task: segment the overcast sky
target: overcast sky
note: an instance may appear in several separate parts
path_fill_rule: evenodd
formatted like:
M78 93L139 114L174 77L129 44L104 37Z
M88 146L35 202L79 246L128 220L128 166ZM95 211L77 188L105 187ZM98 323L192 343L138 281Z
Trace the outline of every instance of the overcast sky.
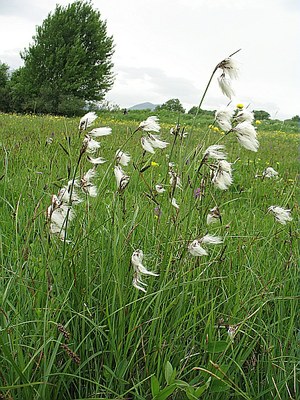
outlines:
M300 113L299 89L300 53L299 43L300 33L300 8L298 0L94 0L93 4L107 22L108 34L114 36L115 52L113 59L116 78L114 86L107 96L107 100L124 107L148 101L156 104L160 104L172 98L178 98L186 109L198 104L210 75L216 64L238 49L243 49L234 57L240 64L240 77L233 84L236 96L233 100L234 104L239 103L250 104L250 109L263 109L269 112L272 118L284 119ZM0 60L14 69L23 64L18 53L31 43L36 27L41 24L50 11L54 11L56 3L66 5L71 1L61 0L0 0ZM215 76L203 105L207 109L215 109L227 103L227 98L222 95Z

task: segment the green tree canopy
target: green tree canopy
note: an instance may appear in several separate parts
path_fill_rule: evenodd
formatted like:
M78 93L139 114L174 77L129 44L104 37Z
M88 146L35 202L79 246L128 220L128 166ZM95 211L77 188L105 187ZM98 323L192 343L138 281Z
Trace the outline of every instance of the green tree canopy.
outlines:
M267 112L263 110L255 110L253 111L255 119L259 120L263 120L270 119L270 114Z
M3 63L0 60L0 111L5 112L9 111L10 97L9 82L10 78L9 73L9 67L7 64Z
M292 117L291 120L291 121L296 122L300 123L298 122L300 122L300 119L299 115L296 115Z
M193 106L188 112L188 114L195 115L195 114L202 115L213 116L215 113L215 111L208 110L204 110L200 108L199 111L197 106Z
M159 111L161 110L165 110L177 112L185 113L185 110L179 100L180 99L171 99L169 100L163 104L155 108Z
M106 22L101 20L100 12L94 10L89 1L76 1L65 7L57 5L53 14L49 13L48 17L43 22L41 26L37 27L33 44L20 55L24 61L22 72L18 74L19 82L26 93L27 103L26 107L36 111L56 113L64 113L65 109L69 114L73 104L75 109L87 101L100 101L113 84L112 64L111 59L113 52L113 38L107 35Z

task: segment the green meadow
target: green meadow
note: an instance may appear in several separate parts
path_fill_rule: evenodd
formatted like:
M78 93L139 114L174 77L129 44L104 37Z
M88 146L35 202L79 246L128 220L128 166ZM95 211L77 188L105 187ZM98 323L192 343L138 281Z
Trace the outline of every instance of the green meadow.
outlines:
M19 400L118 399L212 399L299 399L299 285L297 219L299 209L297 188L299 127L295 124L278 121L260 121L255 124L260 145L257 153L241 148L234 133L225 134L214 125L214 117L210 115L193 116L162 112L159 116L161 139L170 143L165 149L155 149L155 154L144 153L139 140L146 132L135 131L141 122L154 113L131 111L126 116L119 112L100 112L92 127L111 127L113 134L99 138L101 145L97 155L108 161L96 167L95 184L99 193L95 198L81 192L82 202L73 206L75 217L67 223L66 241L51 233L46 214L52 196L71 180L80 178L92 167L85 154L80 157L84 133L78 131L79 118L26 115L0 114L0 399ZM210 183L210 161L201 166L204 149L216 143L225 146L232 166L233 184L226 190L220 190ZM160 276L143 276L146 293L133 286L134 269L130 259L137 248L144 252L143 265ZM132 160L122 169L131 179L123 192L118 191L114 172L116 149L128 152ZM195 257L188 250L189 243L207 234L220 236L223 243L206 246L207 255ZM292 221L281 225L267 209L272 205L291 210ZM207 225L207 215L217 205L222 217L215 224ZM180 178L181 188L170 184L169 163ZM278 178L262 178L265 167L273 167L278 173ZM173 136L169 130L178 123L187 137ZM158 183L167 190L157 195L155 187ZM179 208L170 203L174 196Z

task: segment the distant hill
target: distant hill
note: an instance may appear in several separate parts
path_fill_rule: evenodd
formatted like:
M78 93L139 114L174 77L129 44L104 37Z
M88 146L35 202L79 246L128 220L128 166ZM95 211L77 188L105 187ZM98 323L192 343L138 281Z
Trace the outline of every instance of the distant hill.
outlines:
M152 111L159 105L148 102L145 102L143 103L137 104L129 108L129 110L144 110L148 109Z

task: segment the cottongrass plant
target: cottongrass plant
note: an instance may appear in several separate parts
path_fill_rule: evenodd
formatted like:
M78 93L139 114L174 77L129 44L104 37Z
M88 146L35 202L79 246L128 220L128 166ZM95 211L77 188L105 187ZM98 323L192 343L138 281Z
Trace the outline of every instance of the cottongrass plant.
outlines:
M257 152L259 147L259 143L257 139L257 135L256 130L252 123L254 119L254 114L246 109L242 109L238 108L237 110L230 109L229 107L221 107L215 114L215 121L223 131L225 131L227 135L231 132L235 133L238 141L241 146L245 148L254 152Z
M155 149L165 149L168 145L170 143L162 141L158 135L149 134L148 132L148 137L142 137L141 140L141 144L143 149L148 152L152 154L156 153L155 152Z
M91 197L95 197L98 195L98 191L97 187L94 183L94 178L96 177L97 173L97 172L94 166L93 168L89 169L85 174L84 173L80 180L79 179L75 179L74 184L75 187L81 188L82 192Z
M173 197L172 196L171 202L172 206L176 209L179 210L180 206L178 205L177 200Z
M62 241L71 242L66 239L66 233L68 222L73 220L75 216L74 206L82 202L82 199L74 188L74 182L70 180L67 185L63 186L59 191L57 195L52 194L51 201L51 205L47 208L46 215L47 220L50 224L49 228L50 234L57 235Z
M47 209L47 214L46 212L47 219L50 225L49 230L50 234L57 235L62 241L71 242L66 239L66 232L68 221L72 221L75 217L75 213L71 205L69 205L69 198L66 203L56 195L52 195L51 201L51 205Z
M211 172L211 181L215 187L216 187L221 190L226 190L231 186L233 182L232 171L231 163L225 160L221 160L216 164L209 165L212 171Z
M83 131L90 127L93 123L98 117L96 113L94 112L88 112L80 119L79 126L79 131Z
M116 156L115 154L117 164L121 164L123 166L128 166L129 163L131 159L130 155L128 153L124 152L120 149L119 148L116 152Z
M204 152L204 159L205 161L210 158L213 159L220 161L221 160L226 160L227 158L227 153L224 152L225 146L223 145L210 145Z
M257 152L259 147L259 143L257 139L257 135L255 127L248 121L244 121L234 126L236 127L232 128L232 132L236 133L237 139L240 145L245 148L254 152Z
M116 165L114 168L114 172L116 180L117 185L117 189L119 193L122 193L125 189L129 183L130 179L130 177L124 173L124 172L121 166L120 165Z
M279 206L270 206L268 209L269 212L273 213L274 216L276 221L283 225L284 225L288 222L292 221L291 210L289 209L285 209Z
M224 95L228 97L230 100L234 95L234 89L233 91L231 80L233 79L237 79L238 77L239 71L237 63L231 56L218 63L217 68L222 69L222 73L218 79L218 81L220 88Z
M237 112L235 116L234 115L234 120L238 123L244 122L246 121L251 124L253 123L254 119L254 113L250 111L243 107L239 107Z
M170 165L169 163L169 174L170 178L169 182L171 187L173 188L173 193L175 190L175 188L182 189L181 179L177 172L174 169L172 164Z
M219 209L216 205L214 208L210 209L209 213L208 213L206 221L207 225L209 225L214 224L218 222L222 222L221 214Z
M160 275L152 271L149 271L143 264L143 260L144 256L143 251L138 249L134 251L131 258L131 262L134 269L133 286L137 289L141 291L146 293L146 289L144 288L148 285L142 281L142 275L146 275L158 277Z
M199 257L200 256L207 256L208 254L207 250L201 246L206 245L212 245L221 244L223 243L223 239L221 237L208 234L207 234L200 239L196 239L191 242L188 246L188 250L191 255Z
M278 178L278 173L275 169L271 167L267 167L262 173L262 177L265 178Z
M156 184L155 187L156 192L159 194L161 194L165 192L167 190L163 187L164 186L160 184Z
M146 132L159 132L161 128L160 129L159 121L157 116L151 116L146 119L146 120L141 122L138 127L137 130L142 130Z
M152 145L150 140L148 139L149 138L143 137L141 139L141 145L144 151L153 154L155 153L155 151Z
M73 179L68 182L67 186L65 186L59 191L58 196L52 195L51 205L48 208L46 214L47 220L50 224L50 234L58 234L61 240L69 243L72 241L66 239L68 224L75 218L75 213L73 206L82 202L83 200L77 193L76 188L80 188L86 196L95 197L98 195L98 190L93 181L97 174L96 169L97 166L106 163L105 159L101 157L91 157L90 154L95 154L100 147L100 143L93 138L97 138L110 135L112 132L111 128L107 127L93 128L90 132L85 134L80 151L76 166L75 167ZM92 126L97 117L96 113L92 112L89 112L80 119L79 126L79 133L85 131ZM79 165L85 153L87 156L87 161L93 164L93 167L83 174L80 179L76 177Z
M152 134L151 132L159 133L161 128L159 124L159 120L157 116L149 116L146 120L141 122L138 127L133 133L135 133L139 131L143 131L147 133L147 136L142 136L140 140L141 140L141 145L144 151L155 155L155 149L165 149L169 144L169 143L161 140L160 136L156 134Z
M216 111L215 116L215 120L216 122L223 131L228 132L232 129L232 124L231 120L232 120L234 114L234 110L231 109L223 106L218 110Z
M187 138L187 137L189 133L186 131L184 126L181 130L181 127L179 123L172 127L170 129L170 134L176 137L183 139Z

